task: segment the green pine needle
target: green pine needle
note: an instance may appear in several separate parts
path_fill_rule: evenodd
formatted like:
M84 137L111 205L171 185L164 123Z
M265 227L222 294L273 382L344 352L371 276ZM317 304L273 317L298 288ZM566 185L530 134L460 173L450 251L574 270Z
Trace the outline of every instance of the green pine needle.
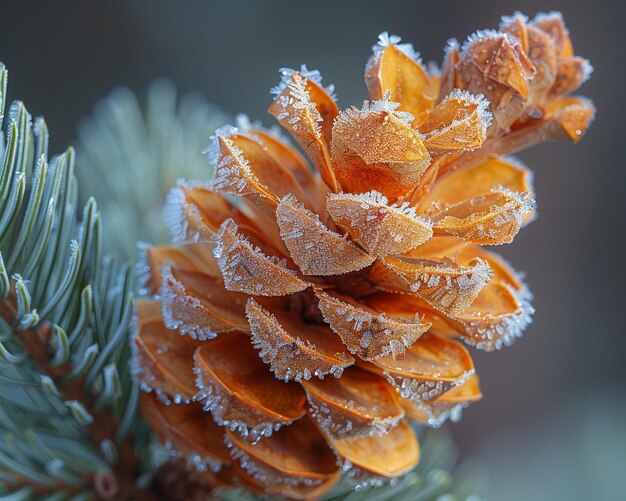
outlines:
M140 107L138 100L130 90L123 88L116 89L96 106L93 118L85 119L80 125L77 152L81 169L77 172L82 192L94 196L99 200L107 237L105 247L131 260L137 257L137 242L164 243L170 239L162 217L162 210L167 193L179 178L192 179L205 179L210 177L209 165L202 151L216 128L227 122L228 116L196 94L187 94L178 99L175 88L168 81L160 80L153 83L148 90L145 111Z
M78 186L74 172L74 149L50 159L48 155L48 131L43 118L32 119L23 103L15 101L5 117L7 70L0 63L0 110L2 130L0 145L0 399L0 489L4 499L79 499L94 492L94 476L113 477L117 458L116 447L130 436L141 437L144 425L137 417L137 398L128 363L130 352L127 340L132 314L132 278L130 268L101 256L101 223L95 200L89 199L81 212L78 206ZM111 427L110 437L96 437L90 427L98 418L119 424ZM137 448L145 447L139 440L134 442Z

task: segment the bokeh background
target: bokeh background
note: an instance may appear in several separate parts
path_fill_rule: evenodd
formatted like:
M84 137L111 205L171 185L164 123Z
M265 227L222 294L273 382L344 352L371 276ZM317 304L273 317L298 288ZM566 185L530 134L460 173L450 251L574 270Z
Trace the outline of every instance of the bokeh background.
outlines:
M452 2L390 1L195 1L175 2L139 0L130 2L39 1L1 2L0 7L0 58L10 69L10 97L25 100L33 114L44 114L52 132L51 151L60 151L75 140L77 123L115 86L128 86L141 96L155 77L168 77L181 91L196 90L229 113L243 112L272 124L265 111L270 102L269 88L278 81L278 67L306 65L320 69L328 82L335 82L341 106L359 105L366 95L362 78L364 65L379 32L386 30L412 42L425 60L441 60L443 47L448 37L464 38L477 28L497 27L500 16L520 9L531 16L538 11L562 10L578 54L590 59L596 71L581 92L593 99L599 111L595 122L581 144L547 144L519 155L534 170L540 217L501 252L520 270L525 270L537 310L534 323L515 346L494 354L475 353L475 362L482 377L483 401L469 408L454 432L463 459L476 458L490 470L490 500L626 499L623 475L626 470L626 417L625 239L626 135L624 4L613 1L480 0Z

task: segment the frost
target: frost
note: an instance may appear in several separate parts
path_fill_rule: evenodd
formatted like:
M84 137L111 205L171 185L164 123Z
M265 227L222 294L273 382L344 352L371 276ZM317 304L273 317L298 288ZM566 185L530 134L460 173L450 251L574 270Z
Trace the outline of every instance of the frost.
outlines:
M268 467L254 458L238 447L235 446L230 438L226 434L225 443L230 450L231 458L235 461L237 461L247 474L262 485L284 484L294 486L299 484L298 480L285 476L281 475L273 469Z
M276 210L276 216L281 238L285 244L293 260L303 273L307 275L337 275L359 270L371 264L374 259L362 251L348 239L335 232L328 229L319 219L318 215L308 210L290 194L281 200Z
M557 60L561 60L572 56L572 46L568 31L561 13L556 11L546 13L538 13L532 21L530 25L542 30L551 40L554 46Z
M178 449L169 439L164 442L164 448L172 458L184 460L187 465L200 473L209 472L216 473L220 472L225 463L209 456L205 456L195 453L191 453L187 451Z
M524 24L528 23L529 19L526 15L516 10L512 15L503 15L500 22L499 29L501 30L507 26L513 24L517 21L521 21Z
M382 418L373 418L364 424L358 420L355 421L348 419L344 416L339 416L325 405L319 405L309 399L309 415L316 420L318 424L325 434L336 439L358 436L382 436L389 433L391 429L395 428L402 418L402 415Z
M432 107L438 95L438 85L430 76L439 72L434 63L430 65L431 69L426 68L411 44L401 43L400 37L383 32L379 37L379 41L372 49L372 54L366 65L364 78L371 98L376 99L385 98L388 92L393 99L399 103L403 112L410 113L413 118L412 123L415 127L422 121Z
M214 169L214 176L208 187L213 190L238 196L248 196L258 206L272 210L278 200L275 194L285 189L295 189L294 183L285 177L276 174L280 169L258 137L252 133L246 132L240 133L239 129L231 126L227 126L217 130L207 151ZM285 181L288 186L282 186Z
M567 104L556 110L550 118L541 129L541 133L546 135L542 138L543 140L554 139L562 139L564 132L568 138L575 142L579 140L584 132L595 118L595 107L590 99L578 96L564 99ZM562 130L555 132L556 126Z
M533 24L539 24L547 22L553 23L557 23L563 27L565 35L570 33L565 26L563 17L560 11L553 10L549 12L540 12L536 14L532 21Z
M460 60L454 70L457 74L457 81L462 81L465 89L473 93L484 93L491 103L491 108L496 124L495 131L509 132L512 125L522 116L531 96L533 80L537 74L537 70L524 50L520 40L511 34L489 30L475 32L461 47ZM541 71L540 78L545 75Z
M402 398L409 399L418 402L427 402L435 400L446 392L457 386L461 386L467 382L471 376L476 373L474 369L470 369L452 381L419 379L418 377L403 377L385 372L388 381L396 390Z
M509 34L490 29L478 30L468 36L465 42L461 45L460 52L463 59L468 58L473 45L479 42L482 42L486 40L494 40L492 41L505 40L510 45L514 45L517 39L513 39Z
M403 357L406 349L411 347L415 342L431 325L426 322L422 322L418 315L413 319L400 318L396 319L389 318L384 314L379 314L363 307L348 303L321 291L316 291L319 301L319 308L325 320L329 324L333 331L339 335L350 352L365 360L373 360L391 354L396 360Z
M207 155L209 165L215 169L219 162L221 154L220 153L220 148L219 139L222 137L227 137L234 134L238 134L240 132L238 128L229 124L227 124L215 130L214 135L210 137L209 145L201 152Z
M405 349L405 345L398 340L396 339L392 339L389 343L391 353L394 359L397 359L404 355Z
M390 432L382 436L359 436L337 439L327 436L329 445L333 448L340 462L342 471L355 481L361 482L365 485L373 480L375 486L381 478L391 478L400 476L411 470L417 463L419 459L419 449L415 435L409 426L404 421L400 421Z
M212 144L208 150L215 163L214 176L210 184L211 189L240 197L245 196L262 209L271 214L274 210L279 198L289 193L294 193L306 199L306 191L300 184L304 175L305 180L310 180L311 176L305 161L300 159L298 154L287 145L277 140L264 130L243 130L230 126L224 130L220 128L212 140ZM285 157L291 157L287 161Z
M378 37L378 42L372 47L373 57L378 58L385 47L392 45L396 47L409 58L421 65L423 64L418 51L417 53L411 43L401 43L401 37L394 35L389 35L388 32L382 32Z
M586 82L592 76L594 69L589 60L585 59L582 59L581 64L582 62L582 70L583 74L582 79L582 83Z
M444 48L444 56L447 58L449 54L453 51L457 51L460 49L460 45L459 41L455 38L451 38L446 41L446 44Z
M425 242L432 236L432 225L430 221L416 214L416 209L410 206L408 202L390 205L387 197L373 190L363 194L328 194L327 199L327 208L334 221L339 227L347 229L354 240L364 247L370 255L378 257L409 252Z
M224 130L224 128L217 130L215 136L214 143L208 156L213 159L211 162L214 167L215 175L211 185L212 188L219 191L223 191L237 195L243 195L252 193L252 189L250 186L250 179L254 178L249 162L243 155L243 153L239 148L235 146L232 140L229 136L236 134L238 130L232 126ZM220 146L220 139L228 150L222 154Z
M221 226L214 238L216 244L213 252L222 274L225 288L229 290L242 292L253 295L268 296L282 296L306 289L310 285L299 278L294 270L287 269L286 260L281 260L274 256L267 256L259 248L255 247L242 235L238 231L238 227L232 219L228 219Z
M405 410L408 418L417 420L425 423L434 428L439 427L449 419L455 423L461 419L462 410L482 397L478 384L478 378L473 374L465 383L452 389L436 399L431 401L402 399L401 404Z
M276 316L263 308L253 299L249 299L246 308L252 336L252 344L259 352L259 357L266 363L270 365L270 370L280 379L287 381L309 380L314 376L321 378L329 374L340 378L344 369L354 363L354 359L345 351L339 339L333 339L331 331L321 326L304 324L290 325L289 331L277 320ZM290 320L287 316L280 319L284 322Z
M535 311L530 302L531 295L525 285L520 293L507 284L505 286L508 290L519 302L518 308L511 312L503 314L494 314L489 311L478 317L466 320L462 322L466 335L462 338L467 344L486 351L498 350L511 345L522 336L525 330L532 321L532 316Z
M198 345L195 341L178 337L175 332L167 330L163 325L160 314L161 303L154 301L145 301L138 304L136 317L132 321L132 329L133 335L131 344L132 356L132 364L131 371L141 390L147 393L154 393L160 401L166 404L188 403L195 392L192 385L193 377L192 369L193 361L193 353Z
M333 121L338 112L337 106L333 96L329 93L314 80L309 80L297 72L290 72L284 76L283 83L278 87L280 91L268 111L274 116L283 127L289 131L294 138L306 152L317 168L323 180L333 191L337 191L339 187L335 178L328 149Z
M225 464L230 463L228 450L220 439L219 428L209 420L203 419L202 412L196 405L167 407L159 404L157 399L142 396L141 401L143 414L152 428L163 442L166 450L174 458L185 461L188 466L201 473L208 472L218 473Z
M291 424L292 421L284 420L278 422L270 420L272 414L265 414L243 402L238 402L235 396L222 387L218 380L212 377L205 371L197 367L193 370L196 375L196 385L198 392L194 395L193 400L201 404L205 412L209 412L217 424L239 434L242 438L255 444L264 437L268 437L283 426ZM238 418L232 416L240 416Z
M325 433L334 437L351 436L353 429L353 424L351 420L344 420L344 422L339 422L326 405L322 405L318 406L315 402L311 402L311 398L307 391L307 395L309 399L309 407L308 411L310 416L314 418Z
M302 383L306 391L309 404L309 415L314 418L325 435L337 439L360 436L381 436L387 434L398 425L404 414L395 399L390 388L383 384L379 377L358 369L348 369L340 379L327 379Z
M337 117L333 126L331 148L334 169L343 190L352 193L360 193L375 190L390 198L397 198L406 194L414 189L421 179L431 160L420 132L413 128L414 115L405 111L397 111L401 104L391 101L390 91L386 91L382 99L373 101L365 101L361 109L352 107L342 111Z
M238 462L248 475L261 484L266 486L281 485L296 488L304 486L309 487L313 487L321 485L326 479L319 479L301 478L285 475L281 475L277 469L268 466L250 455L240 448L234 445L230 438L226 435L225 442L230 451L232 459Z
M182 189L179 187L174 187L169 192L166 198L163 210L163 220L170 233L171 242L185 242L189 240L193 240L193 236L188 235L189 224L183 207L187 204ZM194 213L199 216L197 207L193 206Z
M523 281L523 276L511 268L506 260L479 247L461 246L457 243L443 252L450 253L458 253L459 259L465 262L475 256L485 259L492 267L494 271L493 279L483 288L469 307L458 313L441 315L433 311L426 313L426 318L434 323L437 332L458 332L465 343L487 351L491 351L510 345L523 334L524 330L530 323L534 310L530 303L532 295Z
M425 421L429 427L435 428L439 428L449 419L453 422L460 422L462 415L462 411L469 406L469 402L461 402L444 405L429 405L423 402L417 401L415 406L425 415Z
M429 332L423 335L407 352L404 358L400 360L394 360L390 357L381 358L365 368L383 375L399 394L402 398L425 402L434 400L455 387L463 386L475 372L472 360L467 351L460 342L443 336L439 336Z
M451 93L442 100L430 113L420 126L420 130L426 134L425 143L427 148L445 152L449 150L470 150L480 147L486 139L487 131L492 121L492 116L488 109L490 104L483 94L474 95L464 90L453 89Z
M324 88L322 81L322 76L319 70L309 70L306 65L302 64L299 70L295 70L290 68L280 68L279 72L281 76L281 80L278 85L277 85L270 90L270 94L276 97L282 94L284 90L292 84L294 74L298 75L304 79L309 80L319 86L335 101L337 101L337 97L334 93L335 87L332 83Z
M309 419L304 418L281 430L254 446L231 433L227 433L224 440L230 451L231 458L238 463L252 479L267 487L267 492L278 494L290 493L290 498L296 493L303 494L295 499L310 499L305 495L325 483L334 479L337 471L337 467L332 453Z
M371 276L382 289L414 293L437 309L447 314L459 313L470 305L493 275L488 263L481 259L476 258L472 266L461 266L448 259L384 258L383 263L388 271L386 274L379 264L373 270Z
M523 224L530 218L535 206L535 202L530 193L518 193L502 187L492 189L489 193L477 196L443 208L443 210L429 212L430 217L436 221L434 227L436 232L452 235L481 245L498 245L511 242Z
M369 114L377 114L382 113L392 115L406 125L411 125L415 117L411 113L397 110L401 105L397 102L391 101L391 91L386 91L382 99L378 100L364 101L361 110L353 106L342 111L337 120L341 123L345 123L346 127L353 123L369 118Z
M203 240L208 240L210 233L203 222L201 213L196 205L187 202L182 187L185 181L179 180L178 185L170 190L167 196L163 210L163 220L170 233L172 241L176 243L193 242L197 242Z
M191 403L191 398L179 392L173 391L165 391L159 387L162 383L150 369L150 364L136 343L132 341L131 346L132 355L131 360L131 373L133 377L139 384L139 389L145 393L154 395L158 401L167 406L171 405L186 404Z
M160 291L160 296L163 306L162 311L164 324L168 329L176 330L182 335L188 335L193 339L197 339L202 341L216 337L217 333L213 330L214 328L230 330L227 326L212 314L199 298L189 294L184 284L173 276L171 262L165 264L162 269L162 285Z
M311 99L311 96L306 87L307 78L299 73L289 69L290 73L284 75L279 86L273 88L272 93L276 92L276 102L282 107L283 111L277 114L277 118L280 122L286 120L292 130L311 133L317 137L321 137L322 130L321 127L322 117L315 104ZM317 83L314 79L310 81Z
M357 467L353 465L345 459L342 463L342 468L349 483L352 485L355 492L361 492L368 488L382 488L387 485L393 485L395 479L391 479L381 476L374 475L366 470Z
M256 443L262 438L270 436L282 426L288 425L301 418L305 412L305 396L302 388L297 385L280 383L269 372L251 345L248 337L240 333L231 333L205 345L194 353L194 369L197 392L193 399L202 404L204 410L211 413L216 423L238 433L246 441Z

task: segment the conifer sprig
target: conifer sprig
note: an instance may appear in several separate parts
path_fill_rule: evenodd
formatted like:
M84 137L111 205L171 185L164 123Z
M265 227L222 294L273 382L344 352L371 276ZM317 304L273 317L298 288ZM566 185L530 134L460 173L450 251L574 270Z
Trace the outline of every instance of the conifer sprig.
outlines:
M107 236L104 248L130 260L137 257L136 242L141 241L153 244L168 242L169 235L162 219L162 209L168 192L179 178L200 179L209 176L209 166L201 152L216 128L227 122L228 116L197 94L189 93L179 97L173 84L166 80L156 80L148 89L144 107L130 89L117 88L95 106L94 115L79 123L77 153L81 168L77 173L82 192L95 196L99 203Z
M41 496L45 499L85 498L95 491L102 496L120 491L119 478L115 471L120 461L132 461L124 468L136 463L134 450L141 451L148 433L137 417L137 390L129 370L128 332L132 317L132 276L130 268L102 255L101 223L95 200L90 197L81 212L78 206L78 187L74 171L74 149L48 159L48 130L43 118L32 119L22 101L14 101L5 117L7 69L0 64L0 107L3 124L0 148L0 402L0 491L17 499L29 499Z

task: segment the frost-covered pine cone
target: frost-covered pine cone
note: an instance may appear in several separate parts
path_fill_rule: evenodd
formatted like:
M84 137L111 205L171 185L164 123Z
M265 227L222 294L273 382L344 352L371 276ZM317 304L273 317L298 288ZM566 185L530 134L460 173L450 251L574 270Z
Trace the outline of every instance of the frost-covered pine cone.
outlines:
M202 471L207 485L240 483L256 491L297 499L317 498L333 485L343 469L357 482L374 482L403 475L419 462L419 446L408 419L437 426L481 396L472 360L463 343L489 351L511 344L531 321L530 293L504 261L481 246L508 243L533 216L534 204L530 170L510 158L499 156L550 139L578 140L594 115L594 107L585 99L567 96L589 76L590 64L575 55L560 13L538 15L531 23L521 13L503 19L499 31L478 31L462 45L450 41L442 69L425 68L411 45L383 32L366 67L365 80L372 99L360 108L338 109L332 87L323 87L318 71L284 69L269 112L286 128L316 166L316 170L281 136L246 121L218 130L208 151L216 175L209 184L182 182L171 192L166 214L176 243L147 249L144 265L146 287L155 298L139 304L135 352L136 375L146 393L142 406L146 417L173 454Z

